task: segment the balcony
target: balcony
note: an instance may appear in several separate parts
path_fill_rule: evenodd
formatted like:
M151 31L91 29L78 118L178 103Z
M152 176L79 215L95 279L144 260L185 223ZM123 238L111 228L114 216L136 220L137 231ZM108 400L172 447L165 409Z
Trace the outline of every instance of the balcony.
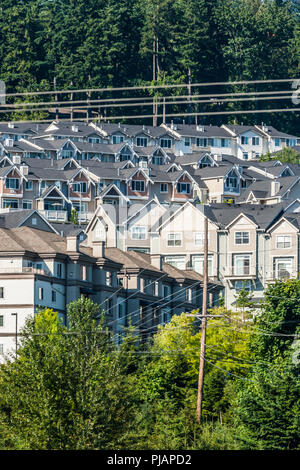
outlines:
M229 187L225 186L224 187L224 194L240 194L240 187L238 184L236 187L228 186Z
M89 222L93 216L95 214L92 212L78 212L78 220L80 223L85 222Z
M256 274L256 270L255 266L232 266L228 268L227 269L224 274L224 278L231 279L237 279L235 280L242 279L254 279L258 276Z
M68 218L68 213L67 211L59 210L61 211L55 210L46 210L42 211L39 211L44 217L50 221L65 222L67 222Z
M286 270L282 269L280 270L276 270L272 272L267 272L266 274L265 281L268 283L272 283L276 281L276 280L283 281L290 279L297 279L298 277L298 272L293 270Z
M39 269L33 267L19 266L21 267L9 268L0 268L0 274L28 274L28 273L44 275L45 276L49 276L53 277L53 275L49 270Z

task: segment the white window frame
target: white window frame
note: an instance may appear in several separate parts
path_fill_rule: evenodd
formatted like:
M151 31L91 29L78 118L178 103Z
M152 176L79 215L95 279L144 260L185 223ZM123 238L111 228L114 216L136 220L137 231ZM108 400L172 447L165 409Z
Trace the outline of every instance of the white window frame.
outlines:
M169 232L167 235L167 246L170 247L177 247L182 246L182 232ZM180 243L175 243L178 242Z
M7 177L5 181L5 187L6 189L10 189L19 190L21 185L20 183L20 179L18 178L11 178Z
M22 202L22 208L25 209L32 209L33 205L33 200L29 200L23 199ZM24 207L24 204L28 205L28 204L32 207Z
M294 265L294 261L295 263L294 257L287 257L289 258L281 257L275 257L277 258L273 258L275 279L280 279L284 277L285 276L279 276L278 264L282 263L286 262L286 266L287 268L286 270L289 274L290 275L286 278L291 278L293 273Z
M137 137L136 140L136 146L139 147L147 147L148 145L148 138L146 137Z
M160 146L163 148L172 148L172 139L166 138L161 138L160 141Z
M134 240L146 240L147 238L147 227L145 226L132 226L131 229L131 239Z
M204 232L195 232L194 235L194 245L197 246L204 246ZM208 233L208 243L209 245L210 238Z
M132 191L141 192L145 192L145 181L143 180L132 180L131 185L131 187ZM139 186L137 184L138 182L141 186L141 188L139 189L135 186ZM141 189L142 188L144 189Z
M287 235L281 234L283 235L277 235L276 238L276 248L279 249L286 249L291 248L292 244L292 239L291 235ZM280 238L284 240L283 241L279 241ZM284 246L279 246L280 242L282 245Z
M168 184L166 183L160 183L160 193L168 193ZM166 187L166 190L161 189L164 187Z
M202 254L198 254L200 255L192 255L192 260L191 258L193 269L200 274L203 275L204 255ZM208 257L208 276L213 276L214 262L214 256L211 254L209 254ZM196 270L195 267L195 262L198 262L200 266L199 265L200 269Z
M29 180L30 181L26 181L25 184L25 190L30 191L34 190L33 189L33 181Z
M233 271L234 275L240 275L238 276L246 275L250 275L251 267L251 263L252 255L250 254L233 254ZM237 261L240 259L244 260L242 261L249 260L249 263L246 267L244 262L241 270L241 266L237 266Z
M191 192L191 183L179 182L177 184L177 193L182 194L190 194ZM184 191L184 186L186 186L186 188ZM189 187L189 192L188 190Z
M234 244L239 246L242 245L249 245L250 243L250 232L248 231L235 231L234 236ZM242 240L239 242L237 241L238 239L237 235L240 234L241 234L240 240ZM247 238L248 240L246 243L244 240L245 234L247 234Z

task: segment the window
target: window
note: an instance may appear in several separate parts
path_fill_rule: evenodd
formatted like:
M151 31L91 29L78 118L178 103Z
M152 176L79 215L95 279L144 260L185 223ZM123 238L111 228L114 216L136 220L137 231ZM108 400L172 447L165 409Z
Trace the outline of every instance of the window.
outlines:
M230 176L226 178L226 187L229 188L236 188L237 186L237 177L231 176Z
M57 277L60 278L62 277L62 265L61 263L57 263L56 268L57 266Z
M147 147L148 142L148 138L146 137L137 137L136 141L136 145L139 147Z
M194 244L197 246L204 246L204 232L196 232L194 235ZM209 241L209 234L208 236L208 243Z
M183 194L190 194L191 190L191 186L190 183L177 183L177 192Z
M115 144L122 143L124 140L124 136L117 135L113 135L115 136L112 136L112 140L113 144Z
M168 306L167 308L163 308L161 311L161 315L162 323L166 323L170 321L171 316L170 309Z
M87 183L85 182L77 182L72 184L72 188L73 192L84 193L88 192L87 191Z
M156 165L163 165L164 163L164 158L161 156L153 156L152 161L153 164Z
M196 255L192 256L192 266L195 271L203 275L204 255ZM213 255L208 255L208 276L212 276L213 274Z
M244 288L245 290L250 291L252 290L252 287L251 280L239 280L234 282L234 287L237 292Z
M32 191L33 189L33 183L32 181L29 181L25 182L25 190L29 190Z
M23 200L22 203L22 208L25 209L32 209L32 200Z
M56 300L56 291L52 290L52 302L54 302L55 304Z
M111 286L112 282L112 273L110 271L106 271L106 284L107 286Z
M103 225L99 222L98 222L95 229L95 239L98 240L104 240L105 238L105 231Z
M140 192L144 192L145 190L145 182L142 180L132 180L132 190L135 191Z
M157 296L159 295L159 282L157 281L155 281L154 286L154 295Z
M248 160L248 153L247 152L243 152L243 160Z
M174 232L172 233L168 233L167 244L167 246L182 246L182 233L180 232Z
M275 137L274 142L275 147L280 147L281 146L281 142L280 138L276 138Z
M258 146L260 144L260 140L259 137L252 137L252 145L254 146Z
M242 135L241 140L242 145L248 145L248 137L243 136Z
M234 275L249 275L250 273L250 262L251 256L249 255L234 255L233 258L233 267Z
M275 278L278 279L288 279L292 276L293 268L293 258L275 258L274 261L274 270Z
M185 137L184 141L184 145L188 147L191 145L191 142L189 137Z
M238 245L245 244L249 244L249 232L235 232L235 244Z
M3 327L4 325L4 316L2 315L0 315L0 327Z
M165 262L177 268L178 269L185 269L186 265L186 261L185 256L165 256L164 259Z
M169 139L163 138L165 139L160 139L160 146L164 148L172 148L172 141L173 140Z
M226 147L226 148L230 147L230 140L228 139L223 139L222 137L221 142L221 147Z
M144 226L133 226L131 229L131 238L134 239L141 240L145 240L147 237L146 231L146 227Z
M5 187L8 189L13 189L18 190L20 187L20 180L16 178L7 178L5 182Z
M163 193L167 193L168 191L168 187L167 183L161 183L160 186L160 192Z
M84 281L88 280L87 279L87 267L85 265L81 265L81 279Z
M4 287L0 287L0 298L4 298Z
M163 288L163 296L164 298L168 298L170 296L171 292L171 287L169 285L165 285L164 283Z
M207 143L207 138L197 138L196 141L196 146L199 147L207 147L208 141Z
M46 187L46 181L41 181L40 186L41 190L44 190Z
M191 303L192 301L192 289L190 288L188 289L186 289L186 298L187 302Z
M37 218L33 217L35 218L32 218L32 225L37 225Z
M39 287L38 292L38 296L39 300L43 300L44 296L44 289L41 287Z
M289 235L278 235L276 238L276 247L279 248L290 248L291 246L291 236Z
M18 208L18 200L15 200L3 199L3 208Z

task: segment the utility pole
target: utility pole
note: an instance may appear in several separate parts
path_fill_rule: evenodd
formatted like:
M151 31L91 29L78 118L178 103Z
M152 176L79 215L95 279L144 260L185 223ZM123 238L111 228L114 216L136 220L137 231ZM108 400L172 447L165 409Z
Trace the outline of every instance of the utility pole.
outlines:
M56 77L54 77L53 82L54 86L54 90L56 90ZM58 110L56 107L55 111L56 117L56 122L58 119ZM58 101L58 97L56 93L55 95L55 99L56 103Z
M197 423L201 423L202 411L203 389L204 378L205 360L206 337L207 315L207 296L208 274L208 219L204 214L204 251L203 274L203 285L202 308L201 340L200 355L199 369L198 384L197 405L196 414L196 419Z
M188 102L189 100L188 109L188 113L191 113L191 70L189 67L188 72ZM191 122L191 117L189 114L188 119L188 123L190 126Z

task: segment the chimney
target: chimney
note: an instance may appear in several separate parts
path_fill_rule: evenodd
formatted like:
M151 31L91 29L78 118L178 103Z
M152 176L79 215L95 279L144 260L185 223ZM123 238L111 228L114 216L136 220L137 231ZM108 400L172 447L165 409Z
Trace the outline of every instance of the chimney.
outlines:
M93 241L92 244L93 253L93 257L98 258L105 258L105 242L103 241Z
M23 176L27 176L29 171L29 167L26 165L21 165L20 168L21 173Z
M163 259L161 254L150 254L151 265L157 269L160 269L158 270L162 271Z
M278 181L271 181L271 196L275 196L278 192L280 188L280 182Z
M79 241L77 235L70 235L66 237L67 243L67 252L79 252Z

